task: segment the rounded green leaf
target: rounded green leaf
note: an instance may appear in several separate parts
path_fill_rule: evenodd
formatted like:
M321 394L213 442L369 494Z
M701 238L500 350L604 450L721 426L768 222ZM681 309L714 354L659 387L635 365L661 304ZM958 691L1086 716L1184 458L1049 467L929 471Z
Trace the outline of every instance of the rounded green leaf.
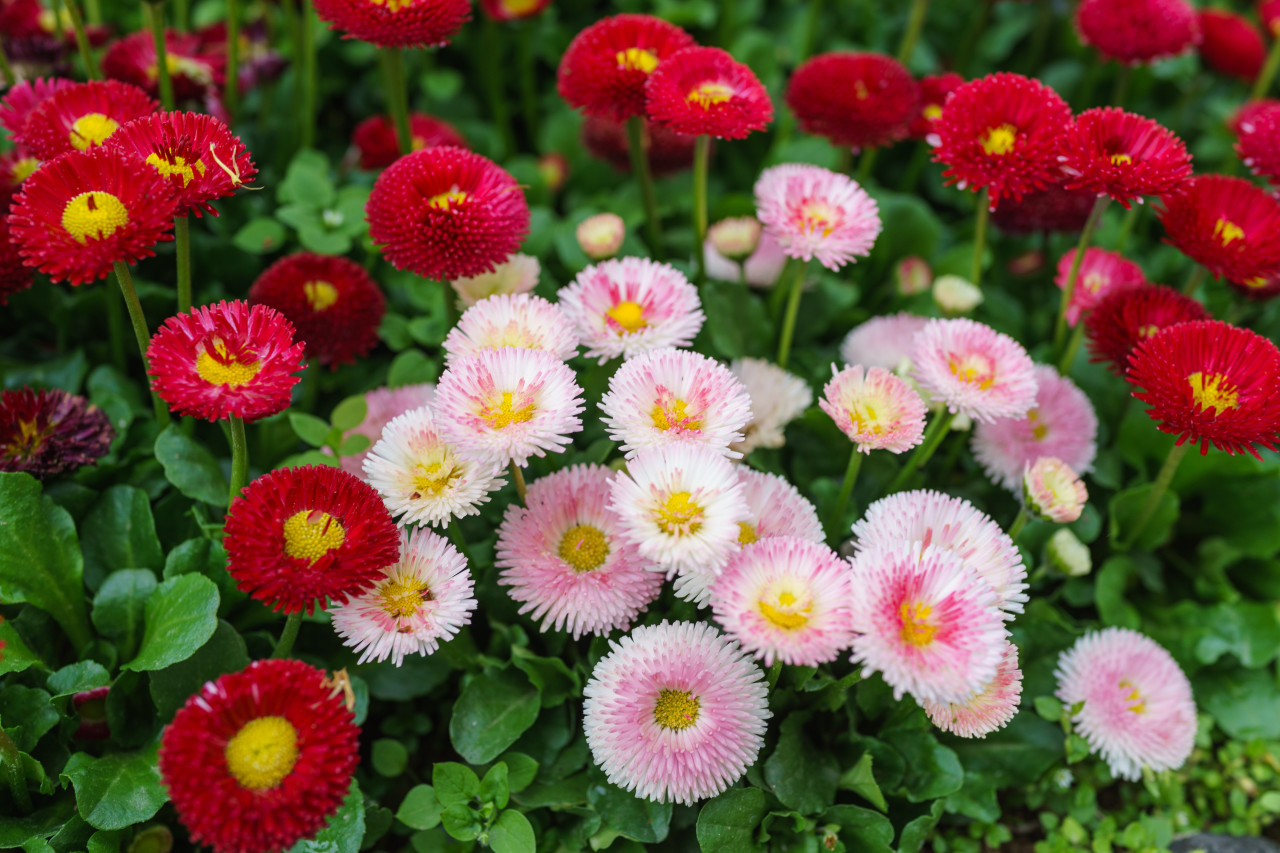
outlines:
M701 850L705 853L736 853L758 849L755 839L755 832L765 812L765 794L756 787L731 789L706 802L699 812L696 828L696 836Z
M532 826L524 814L512 809L500 813L497 820L489 830L489 847L496 853L533 853L536 849L536 840Z
M440 824L443 808L436 796L433 785L416 785L406 795L394 817L415 830L429 830Z
M147 569L123 569L110 574L103 583L94 598L91 619L95 627L103 637L116 641L121 657L127 659L133 655L142 636L146 603L158 586L154 573Z
M454 706L449 728L451 741L460 755L470 764L485 764L496 758L516 741L536 720L540 706L540 693L523 673L514 668L480 675L471 680L463 690Z
M214 634L217 624L218 591L213 582L201 575L186 574L164 581L146 604L145 630L139 653L123 669L143 671L162 669L192 656Z
M151 819L168 799L161 785L156 759L156 750L151 750L110 754L96 759L85 753L76 753L63 772L75 790L77 809L81 817L92 826L101 830L120 829Z
M215 456L202 444L183 433L177 424L170 424L156 439L154 450L157 459L163 467L166 479L181 493L189 498L220 507L226 504L229 486L226 478Z

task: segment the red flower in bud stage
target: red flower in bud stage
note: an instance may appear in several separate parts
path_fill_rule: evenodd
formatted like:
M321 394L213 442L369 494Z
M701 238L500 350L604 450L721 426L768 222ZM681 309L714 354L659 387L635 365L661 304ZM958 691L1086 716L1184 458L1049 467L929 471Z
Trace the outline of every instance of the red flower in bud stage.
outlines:
M949 181L976 192L986 187L993 211L1004 198L1020 199L1026 193L1049 186L1061 178L1062 139L1070 131L1071 109L1053 90L1037 80L1002 71L964 84L952 92L937 123L938 144L934 152L934 160L948 165L944 175Z
M1147 195L1162 195L1172 191L1191 175L1191 159L1181 139L1153 120L1112 107L1089 109L1078 116L1065 140L1063 168L1070 176L1066 183L1068 187L1110 196L1127 209L1132 199Z
M786 100L804 131L827 138L835 145L858 148L887 146L905 137L920 108L920 86L902 64L887 55L861 52L835 52L814 57L797 68L788 83Z
M408 269L426 278L451 280L491 271L518 249L529 230L529 211L521 189L510 174L485 157L459 148L443 146L426 149L401 157L377 178L366 207L372 241L382 245L383 256L398 269Z
M725 139L743 139L752 132L765 129L774 115L767 91L749 67L736 61L726 51L716 48L694 46L678 51L660 62L645 84L647 114L652 123L684 135L705 135Z
M1164 196L1157 212L1167 234L1166 241L1216 275L1238 283L1270 277L1280 270L1280 201L1244 179L1220 175L1205 175L1192 178L1171 194Z
M656 177L666 176L691 168L696 137L677 133L642 119L642 137L652 173ZM625 123L588 115L582 124L581 137L584 146L591 155L608 163L621 172L629 172L631 168L629 140Z
M59 89L44 100L31 113L22 132L23 141L35 155L46 160L74 150L83 151L103 144L120 126L136 118L156 111L159 105L138 87L114 80L73 84Z
M470 18L470 0L314 0L314 8L319 18L328 23L331 29L344 31L343 37L362 40L383 48L444 46Z
M1254 174L1265 177L1273 186L1280 183L1280 101L1257 101L1242 109L1233 124L1237 137L1235 152Z
M106 415L85 399L60 390L37 390L25 388L20 390L0 392L0 471L24 471L40 479L72 471L84 465L93 464L108 451L114 432Z
M14 196L19 190L23 182L41 166L41 161L33 156L22 146L20 145L0 155L0 211L7 214Z
M201 36L166 29L164 34L167 63L175 99L181 101L201 98L207 91L220 89L225 81L226 53L203 50ZM102 58L102 71L107 78L119 80L141 88L153 97L159 97L159 78L154 38L150 32L144 30L119 39L110 46Z
M941 117L943 108L950 93L965 82L964 78L952 71L937 75L926 75L919 80L920 96L920 110L908 127L908 135L912 138L923 139L934 131L937 120Z
M1280 37L1280 0L1263 0L1258 5L1258 14L1266 30L1275 38Z
M109 685L73 694L73 706L80 717L80 725L71 737L77 740L104 740L110 737L110 730L106 710L106 702L110 689Z
M1142 341L1131 355L1127 380L1145 391L1134 391L1133 396L1151 406L1147 411L1161 431L1179 436L1176 444L1198 443L1204 455L1210 444L1232 455L1246 451L1260 459L1256 444L1274 450L1280 433L1280 396L1275 393L1280 383L1280 351L1273 342L1251 331L1212 319L1175 324Z
M1201 35L1195 9L1185 0L1082 0L1076 8L1075 21L1078 34L1084 43L1092 46L1105 56L1130 64L1145 63L1182 53L1199 43Z
M33 80L23 80L12 86L0 102L0 126L8 131L11 139L18 144L22 144L22 132L31 113L45 100L60 89L73 85L73 81L61 78L37 78Z
M695 45L693 38L679 27L652 16L639 14L620 14L600 20L578 33L564 53L558 71L557 89L563 100L586 114L621 122L633 116L646 115L645 87L648 77L664 59L682 49Z
M528 18L538 15L551 5L551 0L480 0L482 11L489 17L498 21L507 21Z
M360 153L359 165L362 170L384 169L401 156L395 128L385 115L377 115L360 122L352 133L352 143ZM468 149L468 143L451 124L423 113L415 112L410 114L410 129L414 151L444 145Z
M1077 232L1083 229L1096 201L1095 194L1079 190L1067 189L1064 182L1060 181L1045 188L1027 193L1019 200L1008 200L990 215L992 222L1005 231L1011 233L1056 232Z
M0 306L7 305L8 297L31 287L35 271L30 267L25 265L19 253L19 248L11 239L9 224L9 218L7 214L0 215Z
M1129 356L1140 342L1174 324L1210 318L1202 303L1171 288L1160 285L1131 285L1114 289L1104 295L1084 320L1091 362L1105 362L1115 375L1122 376L1128 371Z
M1222 9L1204 9L1199 12L1199 24L1202 34L1199 50L1202 59L1211 67L1221 73L1237 77L1251 82L1258 76L1265 62L1267 49L1258 30L1244 17Z

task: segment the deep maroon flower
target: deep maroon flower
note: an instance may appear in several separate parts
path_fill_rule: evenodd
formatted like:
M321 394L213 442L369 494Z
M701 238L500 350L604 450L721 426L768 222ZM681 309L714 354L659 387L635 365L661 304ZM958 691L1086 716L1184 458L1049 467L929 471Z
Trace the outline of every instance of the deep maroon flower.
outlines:
M1133 199L1148 195L1163 195L1175 189L1191 175L1191 159L1181 139L1155 121L1114 107L1085 110L1077 117L1065 139L1063 167L1070 176L1067 181L1067 187L1110 196L1127 209Z
M1237 135L1235 150L1237 154L1253 173L1264 177L1274 186L1280 182L1280 102L1258 101L1241 110L1233 128Z
M1078 34L1083 42L1094 47L1105 56L1130 64L1146 63L1185 52L1200 41L1201 35L1195 9L1185 0L1082 0L1076 8L1075 21Z
M106 415L85 399L60 390L39 390L24 388L20 390L0 392L0 471L24 471L40 479L71 471L84 465L92 464L108 451L114 432Z
M446 45L470 18L470 0L312 0L318 17L329 24L331 29L344 31L343 37L363 40L382 48L423 47Z
M386 115L377 115L360 122L352 133L352 143L359 152L359 164L361 169L374 170L386 168L401 156L395 128ZM420 112L410 114L410 127L412 150L416 151L441 145L468 148L467 142L457 130L449 123Z
M1091 362L1105 362L1115 375L1122 376L1128 371L1129 356L1140 342L1175 324L1209 318L1209 314L1200 302L1171 288L1158 285L1132 285L1112 290L1103 296L1084 320Z
M202 40L198 35L166 29L164 35L168 68L175 98L180 101L201 98L207 91L219 89L225 81L225 52L202 50ZM108 78L122 81L141 88L153 97L159 97L159 79L154 38L149 31L143 30L115 41L102 57L102 73Z
M805 132L825 137L834 144L853 148L882 147L904 138L920 107L920 87L906 68L893 58L880 54L864 52L835 52L814 57L797 68L788 83L786 101Z
M642 119L642 140L653 175L659 177L670 175L690 168L693 160L695 137L677 133ZM608 163L621 172L629 172L631 167L629 140L625 123L588 115L583 122L581 133L582 142L589 154Z
M1204 9L1199 12L1199 24L1202 34L1202 40L1199 47L1201 58L1212 68L1222 73L1251 82L1259 75L1265 62L1267 49L1258 30L1244 17L1223 9Z
M965 82L964 78L952 71L937 75L926 75L919 80L920 96L920 109L909 125L908 134L911 138L924 139L934 131L937 120L941 117L943 108L950 93Z
M1058 232L1078 232L1084 227L1096 201L1095 194L1084 191L1067 189L1063 180L1044 188L1027 193L1019 200L1008 200L991 214L992 222L1008 233Z
M765 129L773 116L773 109L767 92L751 69L721 49L693 46L679 51L663 60L648 78L645 86L647 115L650 121L678 133L729 139L741 139L756 131Z
M694 45L694 39L680 28L653 16L637 14L620 14L600 20L578 33L563 55L558 72L557 90L564 100L587 115L623 121L631 117L645 115L645 85L649 76L664 59L682 49Z
M40 103L30 114L22 132L22 140L36 156L46 160L74 150L82 151L101 145L122 125L136 118L156 111L159 105L138 87L115 80L72 84L58 89Z
M1190 179L1174 192L1164 197L1158 213L1167 234L1167 241L1214 274L1239 283L1269 277L1280 270L1280 201L1244 179L1220 175L1204 175Z

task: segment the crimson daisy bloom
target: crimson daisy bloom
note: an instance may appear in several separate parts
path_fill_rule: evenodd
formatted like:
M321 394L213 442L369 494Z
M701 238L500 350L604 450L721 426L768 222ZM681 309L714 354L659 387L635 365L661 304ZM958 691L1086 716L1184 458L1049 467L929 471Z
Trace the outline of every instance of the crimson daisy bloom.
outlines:
M0 306L7 305L8 297L31 287L34 275L32 268L24 264L17 245L12 240L10 232L8 215L0 215Z
M38 78L31 80L22 80L12 86L0 101L0 126L8 131L12 140L16 143L22 143L22 134L30 114L45 100L61 89L73 85L73 81L62 78Z
M249 303L266 305L278 311L295 326L298 336L306 346L307 357L336 370L338 365L352 362L371 351L378 343L378 327L385 312L385 300L379 288L362 266L344 257L325 256L303 252L282 258L265 270L252 285L249 294Z
M1127 380L1145 391L1133 391L1133 396L1151 406L1147 410L1161 431L1179 436L1176 444L1199 443L1202 455L1206 453L1210 444L1232 455L1245 451L1261 459L1255 444L1274 450L1280 434L1280 398L1274 391L1280 383L1280 351L1273 342L1251 331L1212 319L1174 324L1140 343L1131 355Z
M1068 189L1064 180L1060 180L1042 189L1028 192L1019 200L1008 199L995 211L991 213L991 221L1007 233L1062 232L1077 232L1083 229L1096 202L1096 196L1090 192Z
M905 137L920 107L920 87L904 66L893 58L877 53L847 51L830 53L811 58L796 69L788 83L786 101L805 132L825 137L836 145L857 148L886 146Z
M479 0L482 11L489 17L498 21L506 21L522 19L536 16L550 6L552 0Z
M1267 49L1261 35L1251 22L1242 16L1224 9L1204 9L1199 12L1199 25L1202 35L1199 51L1202 60L1218 72L1252 82L1261 71L1266 60Z
M1167 234L1166 240L1189 257L1205 266L1213 274L1235 282L1243 282L1271 276L1280 266L1280 201L1245 179L1221 175L1205 175L1191 178L1175 191L1163 197L1157 212Z
M1200 302L1171 288L1163 286L1130 285L1107 293L1084 319L1091 362L1106 362L1113 373L1121 377L1127 373L1130 355L1140 342L1175 324L1209 318L1209 314Z
M320 831L346 798L359 757L359 730L343 700L322 671L298 660L270 659L252 662L246 669L209 681L187 701L164 731L158 755L159 772L175 808L195 844L211 846L216 853L263 853L286 849Z
M950 93L965 82L963 77L953 71L937 75L926 75L919 80L920 96L920 109L908 127L908 134L911 138L924 139L933 132L937 121L941 116L943 108Z
M203 50L200 36L166 29L164 35L167 64L175 98L180 101L201 98L206 92L215 91L225 83L225 51ZM144 90L153 97L159 97L159 80L154 37L149 31L144 30L114 41L102 58L102 71L107 78L123 81Z
M1262 0L1258 3L1257 10L1258 14L1268 32L1274 37L1280 36L1280 0Z
M689 135L706 135L718 138L741 139L756 131L765 129L773 116L773 109L767 92L752 70L719 48L694 46L678 51L660 62L645 84L647 114L651 121L678 133Z
M251 306L244 301L222 302L168 318L152 338L147 351L153 389L175 412L212 421L236 416L250 422L282 411L290 404L292 386L299 381L295 373L302 368L303 343L294 343L294 326L280 313L264 304Z
M1273 186L1280 182L1280 102L1270 101L1257 101L1242 109L1233 123L1233 129L1237 136L1235 151L1242 161L1256 175L1262 176Z
M359 153L359 167L365 170L383 169L395 162L401 155L395 129L386 115L377 115L360 122L353 131L352 143ZM469 147L465 139L450 123L420 112L412 112L409 118L413 151L444 145L465 148Z
M1071 108L1050 88L1039 81L1008 72L999 72L964 84L952 92L936 125L938 140L933 159L948 166L943 177L975 192L987 188L991 207L994 211L1003 198L1020 199L1024 194L1051 185L1059 178L1062 140L1070 130Z
M58 89L36 107L29 116L22 133L23 141L39 158L49 159L74 150L83 151L102 144L122 125L136 118L156 111L159 105L138 87L115 80L71 84Z
M153 255L156 242L173 239L169 230L178 204L169 184L157 174L143 170L141 161L117 150L98 148L87 152L72 151L44 164L24 182L10 215L11 235L26 263L49 275L53 281L68 281L75 286L105 277L116 262L132 263Z
M690 168L693 160L696 137L678 133L650 122L642 118L642 146L647 155L652 173L656 177L668 176ZM581 126L581 141L589 154L608 163L620 172L627 173L631 170L630 147L626 125L611 119L588 115Z
M1089 109L1077 116L1065 139L1063 168L1071 176L1066 183L1067 187L1109 196L1127 209L1133 199L1146 195L1162 195L1173 191L1191 175L1191 159L1182 140L1155 121L1114 107Z
M41 165L41 161L33 156L24 146L19 145L11 150L0 155L0 211L7 213L11 206L12 200L23 182Z
M24 389L0 392L0 471L24 471L40 479L67 472L95 462L108 451L114 433L106 414L85 399L60 390Z
M397 160L378 177L365 209L372 241L382 245L385 258L398 269L407 269L426 278L449 280L490 272L517 250L529 230L529 210L522 191L512 176L487 158L456 147L441 146L411 153Z
M448 43L470 18L470 0L314 0L314 8L319 18L328 23L331 29L344 31L343 38L362 40L383 48L425 47L442 46Z
M634 116L644 116L646 112L645 86L649 75L670 55L695 44L693 38L681 28L653 16L638 14L620 14L600 20L578 33L564 53L558 70L557 89L564 101L589 116L596 116L620 122Z
M340 605L382 580L384 570L400 557L399 531L377 492L358 478L337 467L314 465L273 471L251 482L231 504L224 527L229 571L239 588L273 609L287 613L312 612L318 604L324 610L326 600Z
M1076 8L1075 25L1082 42L1092 46L1105 56L1130 64L1146 63L1185 52L1200 41L1201 35L1195 9L1185 0L1082 0Z

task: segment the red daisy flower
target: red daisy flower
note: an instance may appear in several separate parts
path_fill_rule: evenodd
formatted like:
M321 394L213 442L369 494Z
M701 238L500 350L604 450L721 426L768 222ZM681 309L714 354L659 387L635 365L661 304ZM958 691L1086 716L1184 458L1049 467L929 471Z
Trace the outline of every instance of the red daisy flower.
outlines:
M1254 119L1263 113L1276 107L1280 107L1280 100L1263 98L1246 102L1228 119L1227 124L1232 133L1239 135L1244 124Z
M359 757L359 730L341 696L322 671L298 660L270 659L253 662L243 671L223 675L189 698L164 731L158 757L161 779L194 844L211 847L217 853L266 853L286 849L322 830L347 796Z
M236 416L250 422L282 411L290 405L292 388L299 380L294 374L302 368L303 344L294 342L294 327L281 313L267 306L223 301L168 318L152 338L147 352L154 390L175 412L212 421Z
M426 149L401 157L377 178L366 207L372 241L383 246L384 257L398 269L408 269L426 278L447 280L487 273L517 250L529 230L529 209L518 183L503 169L484 157L457 147L443 146Z
M1077 232L1083 229L1096 201L1096 197L1093 193L1066 188L1063 180L1042 189L1028 192L1020 200L1008 200L990 215L992 222L1008 233L1061 232Z
M470 18L470 0L314 0L314 8L319 18L329 23L331 29L344 31L343 37L358 39L386 48L444 46Z
M0 211L6 212L10 209L12 200L24 181L41 166L41 161L30 154L24 146L20 145L0 155Z
M948 72L938 75L926 75L919 80L920 98L920 110L912 120L908 128L908 135L912 138L923 139L934 131L937 120L941 117L943 108L950 93L965 82L963 77L953 72Z
M1134 391L1133 396L1151 406L1147 411L1161 431L1179 436L1176 444L1198 443L1204 455L1210 444L1232 455L1246 451L1260 459L1256 444L1275 450L1280 431L1280 396L1274 392L1280 382L1280 351L1273 342L1251 331L1212 319L1176 324L1141 342L1130 356L1127 380L1146 391Z
M218 215L211 202L231 195L258 172L241 140L222 122L208 115L191 112L171 112L144 116L125 125L108 140L107 147L118 148L142 159L173 186L181 215L209 213Z
M1280 294L1280 272L1267 277L1260 277L1241 282L1227 281L1228 286L1248 299L1255 301L1262 301L1271 299Z
M588 115L623 121L633 116L645 116L645 85L648 77L664 59L682 49L695 45L693 38L679 27L655 17L639 14L621 14L601 20L581 31L573 40L563 55L558 72L557 89L562 98L572 106Z
M1159 285L1130 285L1114 289L1103 296L1084 320L1091 362L1106 362L1115 375L1122 376L1128 371L1129 356L1139 343L1172 325L1210 318L1202 303L1171 288Z
M1259 101L1241 110L1234 124L1237 137L1235 152L1253 173L1264 177L1273 185L1280 183L1280 102Z
M400 559L399 531L377 491L355 476L337 467L317 465L276 470L251 482L233 502L226 519L224 544L228 555L228 569L240 589L276 611L312 613L318 603L323 610L327 602L344 605L349 597L362 593L383 577L383 569Z
M1074 327L1082 317L1094 309L1101 298L1113 290L1148 284L1145 275L1139 265L1120 254L1097 247L1091 247L1086 250L1079 268L1071 302L1066 311L1066 318L1070 326ZM1064 289L1074 263L1077 249L1072 248L1059 259L1055 283L1059 289Z
M225 52L202 51L202 39L198 35L166 29L164 34L167 64L175 98L180 101L202 98L208 91L220 89L225 81ZM119 80L141 88L153 97L159 97L159 79L154 37L149 31L143 30L115 41L102 57L102 71L107 78Z
M142 162L118 150L97 148L86 152L72 151L44 164L25 181L15 199L10 219L11 235L26 263L49 275L53 281L68 281L74 286L98 280L110 272L115 262L131 263L154 254L155 243L173 238L169 232L177 203L171 188L158 174L141 169Z
M878 53L836 52L813 57L795 70L788 84L786 102L796 116L803 131L829 139L835 145L857 148L886 146L905 137L912 121L919 113L921 97L920 87L907 69L893 58Z
M1190 179L1174 192L1163 197L1158 214L1168 236L1166 240L1192 259L1202 264L1214 274L1235 282L1246 282L1259 278L1268 278L1280 268L1280 202L1245 179L1219 175L1204 175Z
M101 145L122 125L133 119L156 111L159 105L138 87L115 80L78 83L58 89L36 107L29 116L23 131L23 141L39 158L49 159L74 150L84 150Z
M938 142L933 160L949 165L943 177L975 192L987 187L993 211L1004 197L1019 199L1026 193L1049 186L1059 179L1063 137L1070 131L1071 109L1053 90L1037 80L1002 71L964 84L952 92L937 123Z
M680 134L642 119L642 138L652 173L656 177L668 176L688 169L692 166L696 137ZM584 120L581 132L582 142L589 154L608 163L620 172L627 173L631 170L629 139L625 123L589 115Z
M295 326L298 336L305 345L308 358L333 368L365 355L377 345L379 325L385 312L385 302L382 292L362 266L344 257L325 256L302 252L280 259L261 274L250 288L249 303L266 305L278 311Z
M20 390L0 392L0 471L24 471L40 479L67 472L92 463L107 453L114 434L107 415L84 399L61 390L39 390L24 388Z
M767 92L749 67L734 60L730 54L718 48L694 46L678 51L662 61L649 77L645 85L647 111L650 121L678 133L729 139L743 139L752 132L765 129L773 116L773 108Z
M17 245L12 241L9 226L9 216L0 214L0 306L7 305L8 297L29 288L33 282L34 270L24 264Z
M73 85L73 81L61 78L38 78L33 80L23 80L11 87L0 102L0 126L6 129L15 143L21 143L26 122L32 112L45 100L60 89Z
M361 169L370 170L384 169L401 156L395 128L385 115L377 115L360 122L353 131L352 143L360 153L359 165ZM420 112L410 114L410 127L413 151L444 145L462 148L469 148L463 136L449 123Z
M1273 37L1280 37L1280 0L1263 0L1258 5L1257 11L1264 26Z
M1185 0L1082 0L1076 8L1075 25L1082 42L1092 46L1105 56L1130 64L1144 63L1185 52L1200 41L1201 35L1195 9Z
M1199 24L1202 34L1202 40L1199 47L1200 56L1210 67L1221 73L1252 82L1261 71L1266 59L1267 48L1258 30L1244 17L1224 9L1204 9L1199 12Z
M508 21L532 17L541 13L551 4L551 0L480 0L480 4L483 11L488 17L498 21Z
M1070 176L1066 186L1109 196L1128 209L1131 200L1146 195L1162 195L1172 191L1191 175L1191 159L1181 139L1155 121L1114 107L1104 107L1084 111L1076 119L1065 139L1063 167Z

